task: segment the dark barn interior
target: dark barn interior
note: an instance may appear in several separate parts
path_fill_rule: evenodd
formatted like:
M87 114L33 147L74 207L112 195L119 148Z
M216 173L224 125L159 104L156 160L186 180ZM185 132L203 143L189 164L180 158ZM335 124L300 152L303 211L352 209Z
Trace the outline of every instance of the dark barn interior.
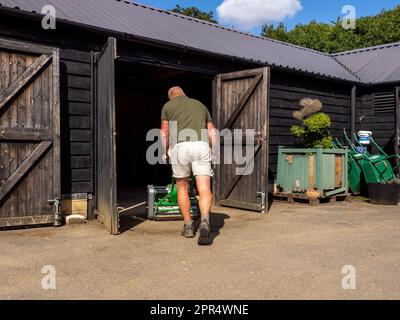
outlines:
M150 165L146 158L147 150L155 141L146 141L146 136L150 129L160 129L160 119L162 107L168 100L168 89L174 86L181 86L189 97L199 100L211 110L212 90L212 77L205 76L176 69L139 64L118 60L116 66L116 109L117 147L117 197L119 206L126 208L146 200L146 185L166 185L171 182L171 171L169 166L161 164ZM141 213L145 210L143 206L139 209L131 211L134 213Z

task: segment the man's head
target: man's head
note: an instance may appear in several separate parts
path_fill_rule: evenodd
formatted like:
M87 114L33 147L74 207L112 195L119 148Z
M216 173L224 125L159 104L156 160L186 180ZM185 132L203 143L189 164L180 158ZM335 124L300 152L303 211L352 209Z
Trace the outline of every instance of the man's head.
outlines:
M168 94L169 99L172 100L180 96L185 96L185 94L181 87L177 86L175 87L171 87L173 88L169 89Z

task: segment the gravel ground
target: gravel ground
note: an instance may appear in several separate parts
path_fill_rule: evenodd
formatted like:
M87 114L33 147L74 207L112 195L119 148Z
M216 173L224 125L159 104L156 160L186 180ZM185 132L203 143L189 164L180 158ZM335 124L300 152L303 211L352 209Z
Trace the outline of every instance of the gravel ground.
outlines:
M400 207L373 206L367 203L354 202L315 207L274 203L269 215L262 216L256 213L220 208L216 208L212 217L214 244L210 247L199 247L196 239L185 239L180 236L181 222L159 222L145 221L127 216L123 217L124 231L120 236L110 236L101 224L93 221L83 225L73 225L60 228L44 228L0 232L0 299L400 299ZM44 290L41 285L43 275L41 271L44 265L54 266L56 271L56 290ZM342 289L342 268L346 265L354 266L356 271L356 290L346 290Z

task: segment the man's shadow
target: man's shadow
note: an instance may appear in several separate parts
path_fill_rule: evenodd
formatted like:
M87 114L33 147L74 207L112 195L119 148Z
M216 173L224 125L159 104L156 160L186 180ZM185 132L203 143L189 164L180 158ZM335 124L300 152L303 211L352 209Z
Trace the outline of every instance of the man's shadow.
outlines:
M210 216L210 225L211 229L210 236L211 243L213 243L215 238L216 238L220 235L221 231L220 230L224 227L226 219L230 219L230 216L226 214L220 213L211 213ZM195 233L197 234L201 222L200 218L195 221L194 225Z

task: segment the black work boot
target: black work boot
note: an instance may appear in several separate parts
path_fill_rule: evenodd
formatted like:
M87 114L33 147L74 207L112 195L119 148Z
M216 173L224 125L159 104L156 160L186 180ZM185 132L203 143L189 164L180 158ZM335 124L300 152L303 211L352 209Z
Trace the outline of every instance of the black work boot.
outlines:
M211 245L210 232L210 225L208 220L202 220L199 229L199 235L198 244L202 246L206 246Z

